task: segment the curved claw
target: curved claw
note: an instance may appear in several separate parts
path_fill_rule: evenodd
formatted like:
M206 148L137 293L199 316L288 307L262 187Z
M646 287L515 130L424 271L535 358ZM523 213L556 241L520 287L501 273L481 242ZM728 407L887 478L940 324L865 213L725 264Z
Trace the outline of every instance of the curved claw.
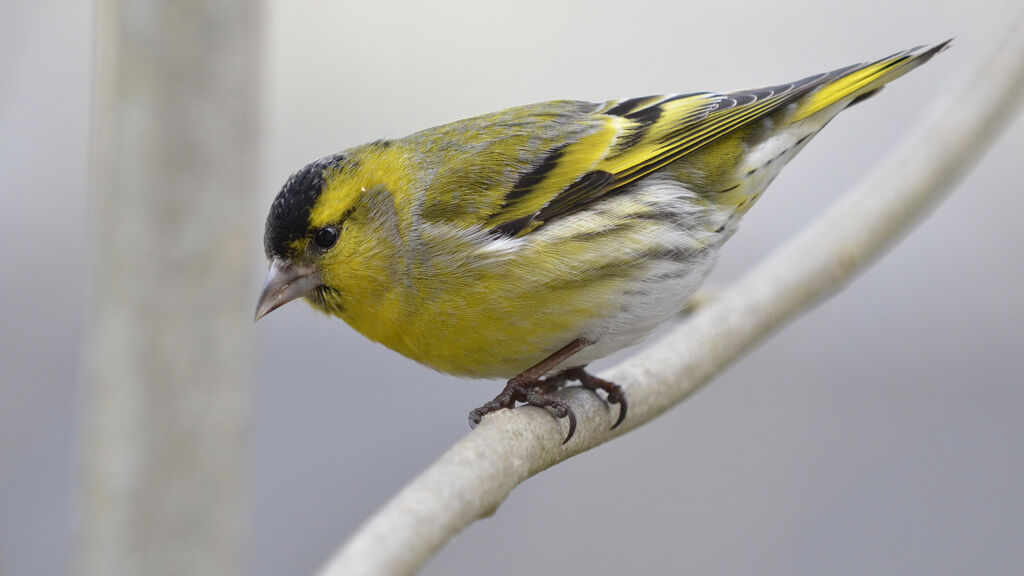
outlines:
M577 426L576 416L573 410L566 405L566 409L567 411L566 415L568 419L569 423L569 427L568 432L565 438L562 443L564 446L573 436Z
M527 393L525 402L530 405L543 408L549 408L556 418L568 418L569 422L569 430L566 437L562 443L563 445L569 441L574 434L577 422L575 413L571 407L566 403L548 396L542 393L539 388L534 388Z
M611 426L610 430L613 430L619 426L625 419L628 405L624 395L617 395L616 399L609 398L609 403L618 403L620 407L617 421Z
M619 426L625 419L627 412L628 404L622 387L614 383L589 374L582 368L577 368L572 371L571 376L579 381L583 387L595 391L600 389L605 391L607 395L607 402L610 404L620 404L618 417L616 421L609 429L613 430Z

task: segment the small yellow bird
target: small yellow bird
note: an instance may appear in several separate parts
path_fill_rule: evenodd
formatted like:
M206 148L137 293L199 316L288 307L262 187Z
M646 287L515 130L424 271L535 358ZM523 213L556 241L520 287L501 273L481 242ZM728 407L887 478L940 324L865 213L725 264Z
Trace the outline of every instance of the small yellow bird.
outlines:
M869 96L945 48L949 41L776 86L721 94L709 92L641 97L607 102L555 101L513 108L431 128L400 139L374 142L317 160L291 176L273 202L266 222L265 249L271 267L256 310L256 320L287 302L303 297L315 308L341 318L366 337L437 370L461 376L511 378L501 394L468 415L474 427L486 414L522 403L548 408L557 417L569 417L568 442L577 426L572 409L549 393L571 380L606 392L609 403L620 404L616 427L626 416L627 401L620 387L586 373L586 364L638 342L680 310L714 265L721 245L734 233L741 218L790 159L841 110Z

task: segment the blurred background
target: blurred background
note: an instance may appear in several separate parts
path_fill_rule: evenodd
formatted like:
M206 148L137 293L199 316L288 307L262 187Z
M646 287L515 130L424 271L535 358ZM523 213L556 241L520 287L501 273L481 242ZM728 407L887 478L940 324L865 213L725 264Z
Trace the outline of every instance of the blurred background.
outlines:
M193 64L207 75L157 104L160 120L147 125L154 108L104 105L102 47L115 40L95 10L125 11L120 37L146 44L124 30L161 30L163 13L188 28L192 7L134 11L114 3L14 1L0 23L0 243L0 567L2 576L87 573L103 563L81 548L106 544L96 469L129 444L148 454L131 462L158 462L173 510L218 493L214 522L232 571L259 576L312 573L374 509L467 431L466 413L498 393L502 383L462 380L434 373L360 337L346 325L292 303L253 326L250 317L263 279L262 232L266 209L287 175L308 161L351 146L514 105L556 98L595 100L667 92L742 88L777 83L955 36L954 47L833 122L781 175L724 251L712 284L726 284L811 220L923 120L934 102L961 88L1020 12L1019 0L810 2L504 2L355 3L302 0L239 3L177 40L195 48L165 72L187 78ZM780 332L688 401L649 425L528 480L491 518L472 525L427 565L423 574L636 573L791 574L1016 574L1024 561L1024 259L1020 163L1024 155L1024 126L1018 119L976 169L932 216L845 291ZM239 365L229 376L175 384L176 371L122 390L95 380L114 372L97 364L110 300L108 263L133 250L144 243L151 273L119 283L148 282L150 299L212 314L227 309L214 331L200 320L174 327L153 356L193 358L195 342L233 342L219 359ZM125 114L148 127L141 140L161 142L160 126L179 124L179 134L204 124L196 109L244 122L223 133L204 130L179 140L198 148L227 141L226 159L149 186L118 178L118 157L160 171L161 161L129 136L114 147L89 152ZM209 393L214 410L194 409L189 425L156 443L135 442L146 421L110 426L100 406L123 393L150 394L158 428L162 406ZM104 195L106 186L181 212L169 226L124 226L155 217ZM216 465L191 477L175 463L209 444ZM225 285L214 262L222 251L239 263ZM204 234L219 221L231 221L227 241ZM144 375L147 357L114 358ZM161 520L159 508L149 514L122 513L147 525ZM195 254L211 256L208 267L188 267ZM175 489L179 475L198 492ZM222 374L196 362L195 374Z

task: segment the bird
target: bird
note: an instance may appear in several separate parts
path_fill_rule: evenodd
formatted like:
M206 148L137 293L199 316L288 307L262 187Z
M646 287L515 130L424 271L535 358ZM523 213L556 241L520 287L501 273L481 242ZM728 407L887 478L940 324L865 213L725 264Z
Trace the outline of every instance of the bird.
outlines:
M782 84L749 90L658 95L597 102L560 100L515 107L426 129L402 138L378 140L318 159L291 174L271 204L263 241L270 268L255 311L256 321L288 302L303 298L315 309L340 318L364 336L437 371L463 377L507 379L502 393L468 414L472 428L490 414L522 404L538 406L569 422L563 444L573 438L577 419L571 407L552 392L572 381L604 395L608 405L619 405L614 429L625 420L628 406L624 388L587 372L587 364L639 342L682 309L716 263L721 248L781 169L839 112L864 100L949 46L950 40Z

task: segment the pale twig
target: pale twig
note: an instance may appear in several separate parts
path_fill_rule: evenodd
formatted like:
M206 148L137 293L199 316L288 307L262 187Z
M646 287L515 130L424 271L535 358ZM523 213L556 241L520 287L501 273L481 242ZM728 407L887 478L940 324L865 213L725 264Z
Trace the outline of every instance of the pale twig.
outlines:
M968 171L1015 116L1024 90L1024 24L1023 20L964 91L934 122L899 152L805 230L705 306L695 311L689 320L653 346L602 376L625 386L630 403L628 419L617 430L608 430L616 415L595 394L577 389L563 392L580 419L574 439L563 447L564 424L540 409L524 407L491 415L394 497L352 536L323 570L320 576L405 575L414 572L454 535L476 520L491 514L517 484L536 473L643 424L683 400L768 334L844 285L934 206Z
M698 310L706 307L717 298L722 289L713 286L706 286L700 288L691 295L683 309L679 313L680 318L686 318L690 316Z

